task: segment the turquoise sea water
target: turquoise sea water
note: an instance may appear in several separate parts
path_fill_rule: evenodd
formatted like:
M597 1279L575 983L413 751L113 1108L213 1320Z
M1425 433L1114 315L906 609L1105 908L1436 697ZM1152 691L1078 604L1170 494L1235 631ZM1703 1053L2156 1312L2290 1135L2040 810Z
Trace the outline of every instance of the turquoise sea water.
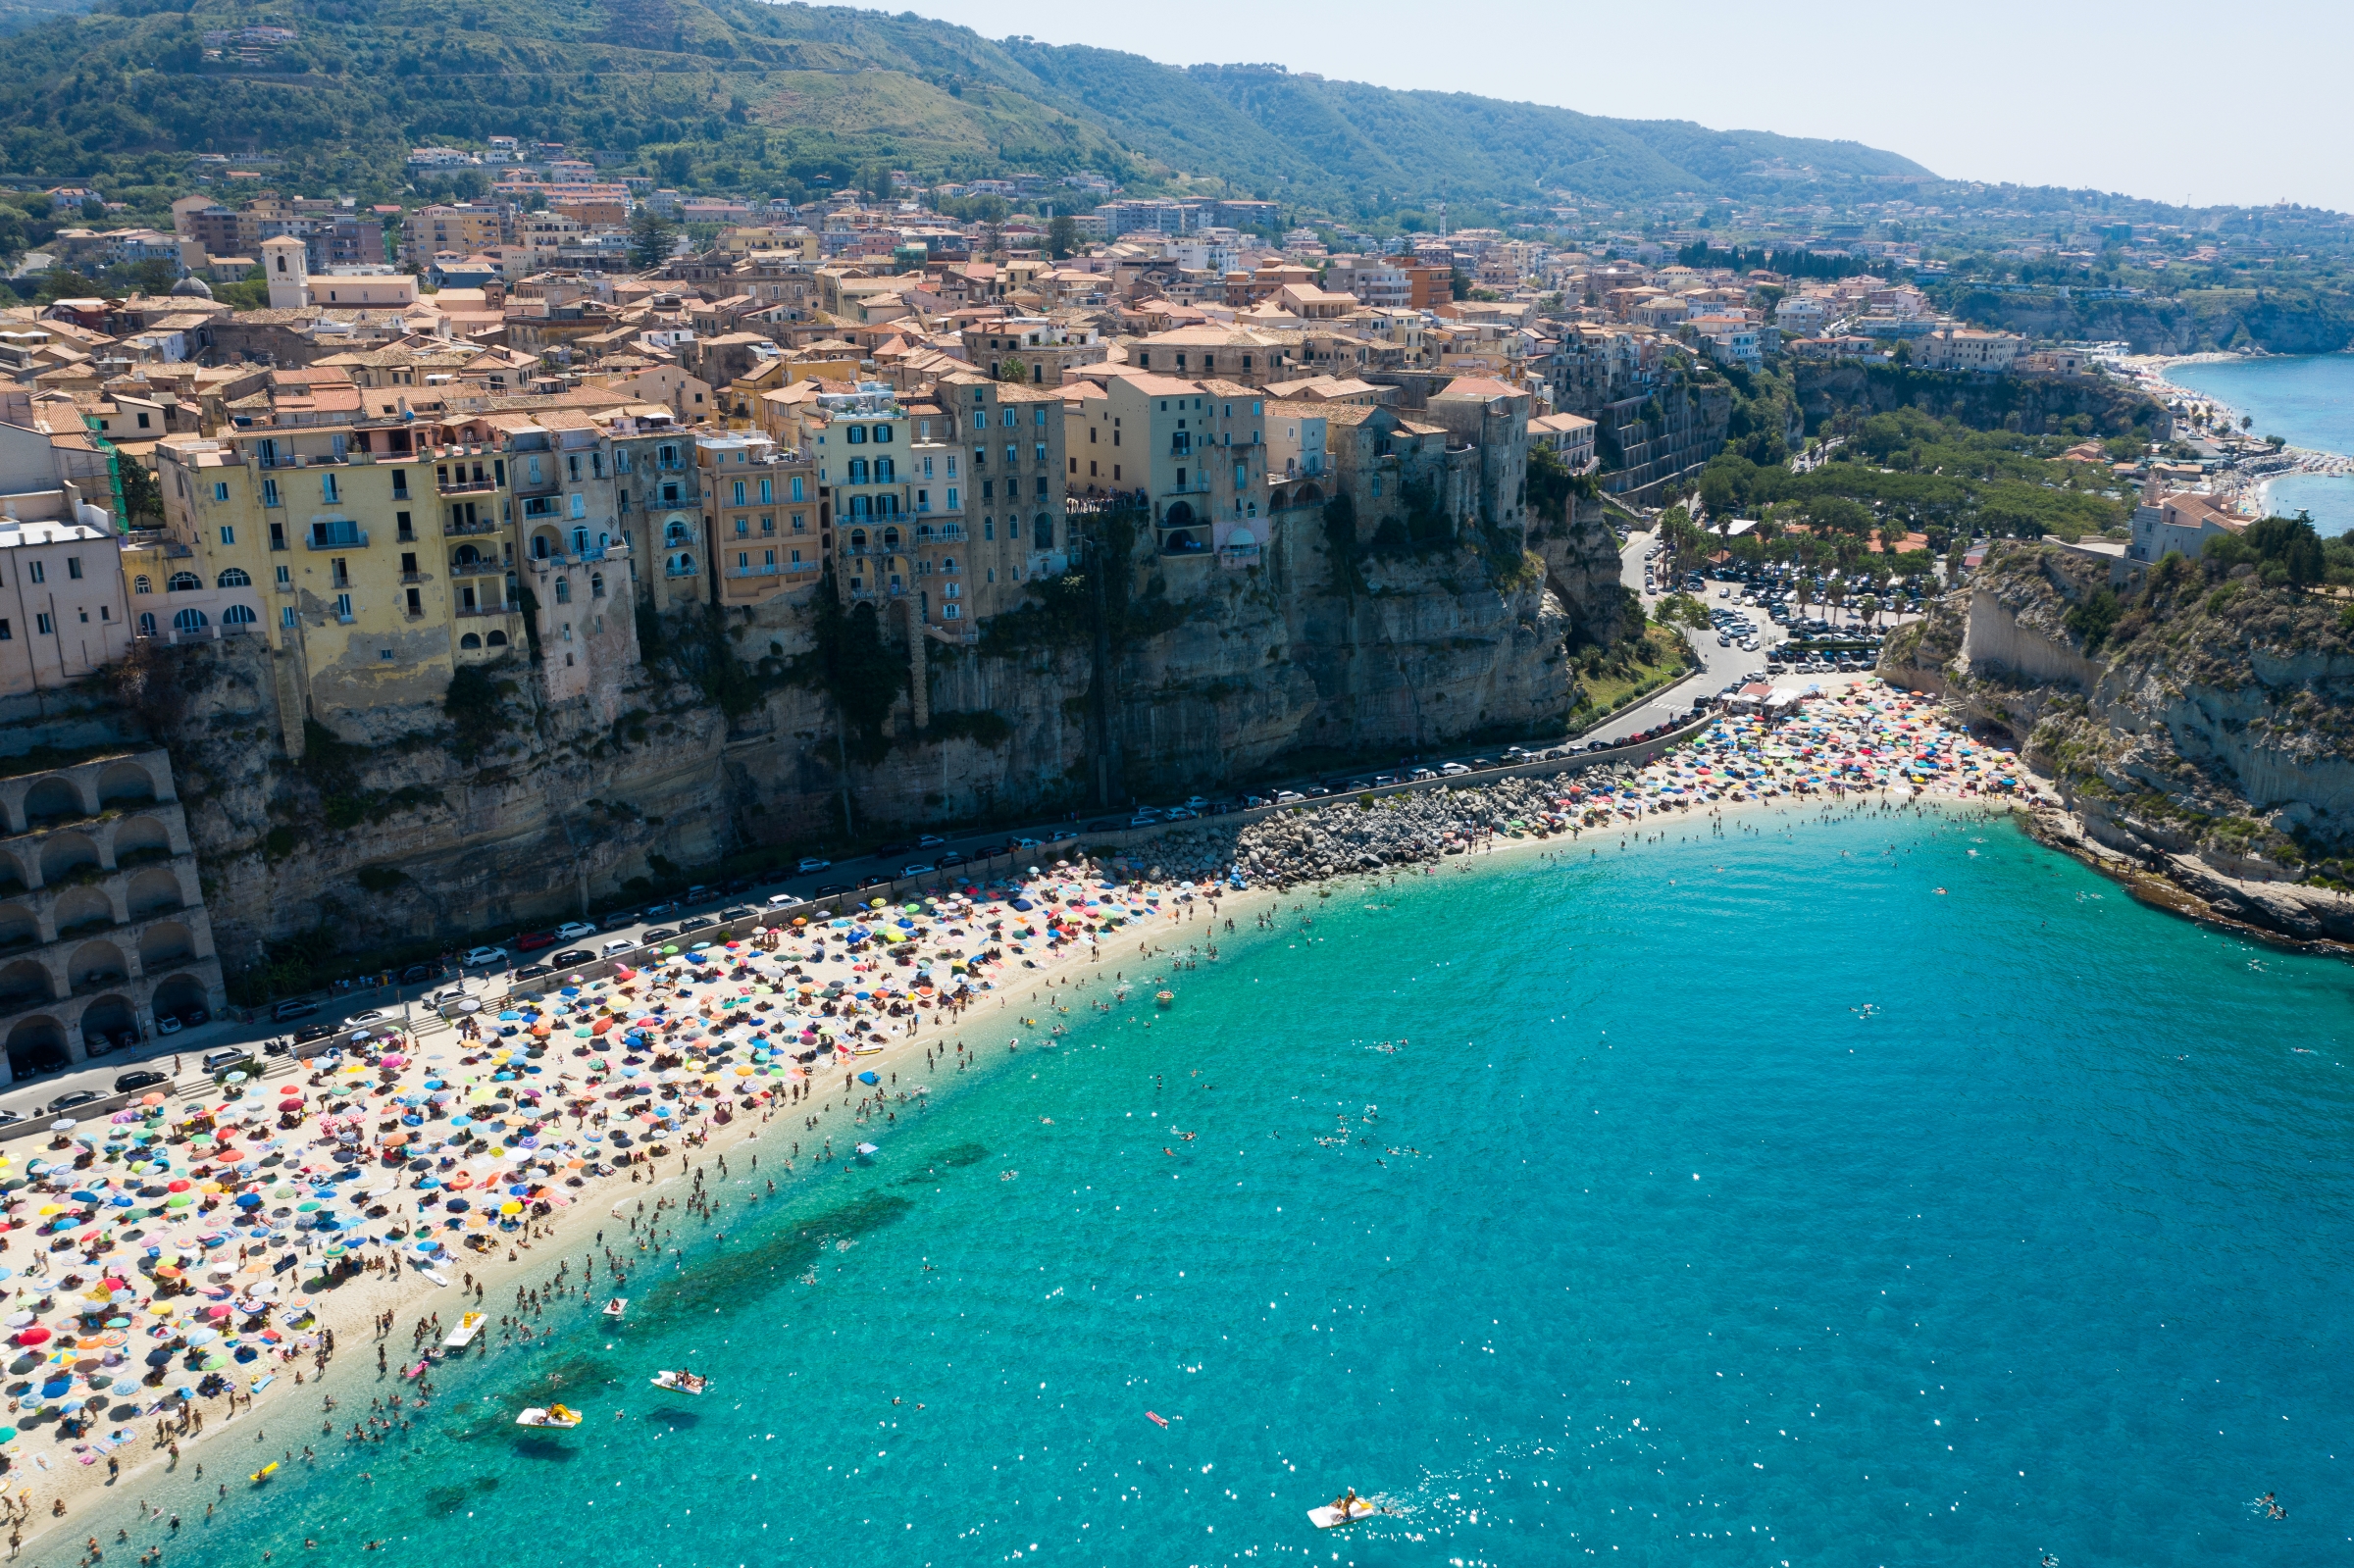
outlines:
M2293 445L2338 453L2354 453L2354 355L2336 354L2183 365L2169 374L2173 380L2210 395L2255 418L2257 433L2280 435ZM2269 505L2276 514L2292 516L2300 509L2308 511L2325 536L2354 531L2354 480L2318 476L2292 476L2270 486Z
M125 1484L188 1520L165 1559L177 1565L386 1561L558 1565L1138 1563L1969 1565L2315 1562L2346 1552L2354 1362L2347 1322L2351 970L2265 952L2151 911L2005 824L1910 817L1832 823L1765 817L1771 831L1552 860L1506 856L1397 887L1287 902L1281 931L1225 938L1222 961L1171 976L1176 1008L1075 1014L1063 1044L1004 1053L1005 1027L969 1031L998 1049L859 1167L730 1211L670 1274L641 1273L626 1325L580 1318L547 1347L466 1363L412 1434L352 1449L279 1411L218 1429L171 1481ZM1304 1514L1347 1484L1395 1503L1398 1516L1319 1537ZM569 1436L522 1432L511 1413L547 1399L551 1370L589 1423ZM339 1359L340 1427L377 1388L364 1340ZM718 1380L701 1400L657 1393L644 1378L685 1363ZM308 1441L322 1455L256 1493L243 1473ZM2275 1523L2246 1505L2272 1490L2290 1511ZM195 1523L220 1480L232 1486L213 1524ZM753 1192L742 1154L724 1193Z

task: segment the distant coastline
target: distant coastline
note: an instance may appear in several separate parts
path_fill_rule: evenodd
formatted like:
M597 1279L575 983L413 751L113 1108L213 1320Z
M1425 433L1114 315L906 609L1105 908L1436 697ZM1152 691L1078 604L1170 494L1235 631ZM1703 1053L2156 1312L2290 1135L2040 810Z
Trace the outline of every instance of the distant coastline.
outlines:
M2280 433L2286 442L2277 453L2218 477L2217 491L2242 511L2254 516L2310 511L2325 533L2354 529L2354 352L2321 355L2213 352L2128 362L2145 388L2157 396L2195 399L2222 409L2235 422L2253 416L2259 433ZM2237 371L2263 366L2266 378L2296 375L2296 366L2329 366L2338 361L2329 373L2346 383L2344 400L2308 391L2293 391L2279 403L2254 397L2247 385L2200 385L2207 378L2179 376L2179 371L2223 365ZM2343 411L2322 415L2298 406L2301 400Z

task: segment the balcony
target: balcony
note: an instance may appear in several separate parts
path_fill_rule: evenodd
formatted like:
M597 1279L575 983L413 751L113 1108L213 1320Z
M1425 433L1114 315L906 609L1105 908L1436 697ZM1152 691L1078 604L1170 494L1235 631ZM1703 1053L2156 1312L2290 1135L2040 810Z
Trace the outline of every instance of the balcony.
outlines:
M726 568L723 575L732 579L770 577L789 575L802 570L799 565L789 564L763 563Z
M494 519L484 519L470 523L453 523L444 525L444 536L487 534L498 531L505 526Z
M920 529L914 541L918 546L936 542L962 542L968 537L965 529L958 525L942 525L931 528L928 531Z
M425 573L414 571L404 571L400 576L400 582L405 584L415 584L424 582L428 579Z
M330 551L368 547L369 536L366 531L353 529L335 531L316 530L305 537L306 548L313 551Z
M452 562L449 571L451 578L460 578L503 575L507 568L502 561L492 559L468 562Z
M665 567L665 577L672 579L683 579L699 577L701 574L698 568L683 567L673 565Z
M519 606L515 604L500 603L471 606L460 605L455 612L459 617L506 617L517 613Z
M454 480L435 485L439 493L445 495L479 493L499 489L499 482L493 479L472 480Z

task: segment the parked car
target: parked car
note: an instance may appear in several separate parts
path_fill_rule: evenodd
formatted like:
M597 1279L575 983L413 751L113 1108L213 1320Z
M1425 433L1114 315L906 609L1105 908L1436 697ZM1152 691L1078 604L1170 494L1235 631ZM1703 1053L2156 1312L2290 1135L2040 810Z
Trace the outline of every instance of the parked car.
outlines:
M273 1011L273 1019L278 1022L287 1022L314 1014L319 1010L317 1002L305 999L289 999L277 1004Z
M658 920L676 913L681 906L677 901L667 901L648 906L644 913L644 918L651 920Z
M681 935L712 927L717 923L713 918L706 916L692 916L680 921L678 928Z
M919 836L916 842L916 847L921 848L938 847L947 844L947 839L937 835L927 834Z
M1469 774L1472 770L1459 762L1451 762L1446 764L1439 770L1442 775L1449 777L1458 777Z
M158 1035L175 1035L180 1031L182 1026L177 1017L159 1016L156 1021Z
M326 1038L337 1033L336 1027L326 1023L318 1023L305 1026L297 1030L291 1037L296 1045L306 1044L319 1039Z
M913 863L903 867L898 875L903 878L915 878L933 874L937 868L931 864Z
M847 884L834 883L817 887L813 896L820 899L837 897L853 890Z
M654 927L646 930L640 934L640 941L644 944L651 944L675 938L679 934L677 930L669 927Z
M393 1015L383 1009L368 1009L348 1016L343 1022L345 1028L364 1028L389 1021Z
M493 967L509 961L509 955L503 948L488 946L479 946L464 953L461 958L461 968L466 969Z
M878 873L867 876L859 881L856 887L861 890L881 885L886 885L895 880L891 875Z
M527 952L555 945L559 939L555 934L546 932L528 932L519 935L514 940L515 950Z
M599 923L600 929L609 931L636 923L640 917L637 911L617 910L602 917Z
M1209 803L1206 798L1197 794L1186 799L1183 803L1184 807L1199 812L1206 808Z
M615 938L606 940L601 946L601 954L606 958L610 958L633 951L640 945L637 941L627 938Z
M751 917L756 913L752 908L741 905L734 905L720 911L715 918L722 923Z
M1384 773L1375 776L1372 783L1375 787L1380 787L1394 785L1401 782L1398 775Z
M554 965L544 962L514 970L512 979L517 982L547 976L553 972Z
M398 979L401 984L419 984L441 978L446 972L445 966L436 961L410 965L399 973Z
M554 934L559 942L579 940L595 936L596 928L591 924L585 922L568 922L557 927Z
M101 1097L99 1091L88 1089L69 1091L52 1100L45 1108L47 1114L56 1115L66 1110L95 1101ZM243 1052L235 1054L241 1057Z
M128 1092L170 1083L170 1074L154 1070L133 1070L118 1076L114 1083L114 1089L118 1092Z
M1301 792L1308 798L1318 798L1329 797L1333 791L1325 784L1319 783L1308 784Z
M1298 790L1279 790L1274 797L1274 804L1281 805L1304 803L1306 797Z
M250 1053L246 1048L240 1046L219 1049L206 1053L201 1060L203 1068L208 1073L217 1072L247 1059Z
M1011 840L1011 847L1016 850L1033 849L1040 847L1040 840L1034 837L1024 836L1017 836Z
M1197 820L1199 816L1199 809L1188 806L1179 806L1167 809L1163 814L1165 820L1172 822L1183 820Z
M961 866L967 863L967 857L959 851L948 850L938 857L937 865L943 868Z
M914 845L904 842L891 842L877 847L867 858L881 860L902 856L912 851Z
M797 874L807 875L831 869L833 864L830 860L819 858L803 858L797 862L796 870Z
M588 948L575 948L557 952L550 961L555 968L567 968L588 963L594 961L596 954Z
M1244 809L1254 809L1264 806L1270 803L1267 798L1254 793L1245 795L1242 802Z
M1413 781L1418 782L1437 779L1438 774L1431 769L1426 767L1416 767L1408 777Z

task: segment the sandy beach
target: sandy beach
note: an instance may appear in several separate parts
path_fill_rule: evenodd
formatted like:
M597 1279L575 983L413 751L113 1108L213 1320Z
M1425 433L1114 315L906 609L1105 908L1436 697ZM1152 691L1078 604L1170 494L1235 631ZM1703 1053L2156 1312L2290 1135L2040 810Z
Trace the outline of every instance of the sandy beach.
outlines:
M16 1274L9 1492L26 1543L77 1534L107 1490L133 1497L160 1472L204 1464L235 1483L260 1464L351 1438L362 1400L420 1388L402 1376L471 1308L487 1314L470 1354L537 1337L548 1314L596 1311L623 1272L661 1261L656 1226L724 1221L704 1170L765 1166L779 1184L849 1157L859 1138L883 1140L955 1073L984 1068L1047 1037L1083 986L1148 1003L1167 976L1310 885L1229 887L1102 876L1083 861L979 896L902 905L706 951L482 1018L480 1040L452 1030L374 1040L368 1050L204 1101L162 1104L12 1155L14 1217L61 1222L77 1239L46 1278L84 1277L36 1319L42 1276ZM1870 682L1771 714L1724 715L1695 740L1640 769L1514 781L1509 819L1490 790L1459 789L1466 825L1373 878L1436 874L1451 856L1587 849L1748 816L1945 801L2012 808L2034 794L2016 757L1945 727L1936 705ZM55 1417L111 1383L111 1409L83 1435L66 1436ZM172 1351L161 1389L112 1381L158 1346ZM337 1237L370 1265L327 1288L315 1284ZM86 1201L89 1214L131 1213L141 1225L73 1227ZM297 1217L340 1212L338 1231L302 1231ZM1239 834L1238 860L1270 825Z

